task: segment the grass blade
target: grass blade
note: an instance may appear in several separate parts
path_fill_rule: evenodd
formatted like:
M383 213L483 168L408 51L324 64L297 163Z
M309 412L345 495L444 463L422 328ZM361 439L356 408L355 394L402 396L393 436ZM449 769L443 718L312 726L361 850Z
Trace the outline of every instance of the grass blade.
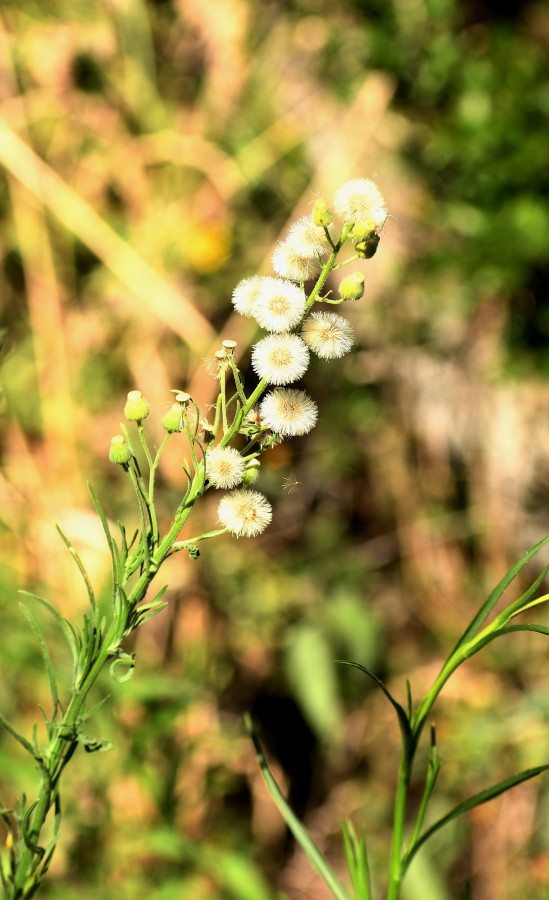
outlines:
M246 714L245 719L247 729L253 742L259 766L266 785L285 822L304 852L311 864L320 875L337 900L351 900L350 896L337 877L299 819L295 815L288 804L269 768L260 743L254 730L250 716Z
M338 663L355 668L367 675L377 685L387 698L395 710L397 715L400 727L407 740L412 738L411 728L409 720L405 710L392 695L382 681L372 672L360 664L352 661L344 660L336 660Z
M456 806L448 813L432 825L409 850L403 863L403 872L407 869L420 847L434 834L444 826L462 814L491 800L503 793L522 783L535 777L549 769L549 764L536 767L526 770L509 777L474 795Z
M549 535L547 535L536 544L533 548L529 549L509 571L505 575L492 591L484 602L471 622L458 641L453 650L451 656L465 643L472 639L486 620L507 588L517 576L520 572L540 550L544 546L549 542Z

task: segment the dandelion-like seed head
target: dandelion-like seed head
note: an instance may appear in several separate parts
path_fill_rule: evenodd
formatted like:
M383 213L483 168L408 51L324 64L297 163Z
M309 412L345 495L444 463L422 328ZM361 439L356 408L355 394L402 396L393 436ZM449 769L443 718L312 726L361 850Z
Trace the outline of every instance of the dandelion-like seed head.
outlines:
M273 268L278 276L297 282L303 282L308 280L318 273L319 269L319 264L317 259L301 255L289 239L279 243L273 254L272 259Z
M235 448L215 446L208 450L205 457L206 463L206 474L211 484L217 488L230 489L239 485L242 481L244 477L245 467L245 462L239 452Z
M271 332L286 332L298 324L304 315L306 307L306 300L305 296L299 287L290 281L278 278L269 278L266 282L257 300L254 312L256 320L260 326Z
M297 334L271 334L258 342L253 348L251 358L252 367L259 378L264 379L270 384L279 385L285 385L296 381L303 376L308 366L309 354L306 344Z
M311 431L316 422L318 414L317 404L303 391L293 389L277 388L265 396L260 406L260 413L264 424L278 435L290 437L303 435Z
M263 532L272 519L272 507L264 495L256 491L244 489L240 489L232 492L223 497L218 506L218 515L220 523L237 537L253 537Z
M329 242L324 228L316 225L310 216L306 216L297 220L291 225L286 242L301 258L315 258L325 253L329 246Z
M324 312L314 312L309 315L303 325L301 332L302 339L311 350L319 357L325 359L332 359L341 357L351 350L353 339L353 330L349 322L343 317L336 314Z
M336 192L334 196L334 206L337 212L350 222L372 223L372 229L380 229L386 221L387 215L387 208L385 200L374 182L368 179L354 179L343 184Z
M249 316L254 316L256 302L259 295L267 278L263 276L256 275L242 279L233 290L232 301L236 311L242 315Z

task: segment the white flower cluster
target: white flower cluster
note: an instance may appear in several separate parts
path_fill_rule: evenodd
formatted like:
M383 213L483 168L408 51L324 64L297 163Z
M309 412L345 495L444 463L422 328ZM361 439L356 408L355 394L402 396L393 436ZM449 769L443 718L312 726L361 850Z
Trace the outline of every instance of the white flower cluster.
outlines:
M324 264L324 256L336 249L329 229L331 215L326 201L319 201L319 214L300 218L291 226L285 239L278 243L271 260L277 277L255 276L242 279L234 289L232 301L236 311L242 315L253 317L269 334L257 342L252 350L251 363L257 377L273 387L259 405L260 423L279 438L304 435L314 427L318 413L316 404L304 391L287 388L303 376L309 364L310 351L325 360L340 358L351 350L353 339L352 326L343 316L324 311L312 312L303 284L318 274ZM376 242L387 217L387 206L376 185L368 179L355 179L342 185L334 194L334 209L342 218L352 238L351 226L357 229L356 235L372 237ZM221 523L235 535L253 536L263 531L270 521L272 513L268 500L257 492L240 488L225 496L220 503L218 513ZM239 452L231 448L218 446L208 449L206 456L206 471L209 482L215 487L232 490L245 481L246 464ZM363 276L358 274L347 279L347 287L340 286L341 301L361 297L363 288Z

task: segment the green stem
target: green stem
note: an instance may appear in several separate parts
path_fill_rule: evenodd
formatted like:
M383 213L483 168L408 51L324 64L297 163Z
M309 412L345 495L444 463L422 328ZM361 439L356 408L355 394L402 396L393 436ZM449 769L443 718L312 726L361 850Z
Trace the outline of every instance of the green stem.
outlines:
M403 878L402 863L406 809L414 756L417 744L403 737L403 745L396 792L395 797L392 840L390 861L389 882L387 894L387 900L398 900L400 893Z

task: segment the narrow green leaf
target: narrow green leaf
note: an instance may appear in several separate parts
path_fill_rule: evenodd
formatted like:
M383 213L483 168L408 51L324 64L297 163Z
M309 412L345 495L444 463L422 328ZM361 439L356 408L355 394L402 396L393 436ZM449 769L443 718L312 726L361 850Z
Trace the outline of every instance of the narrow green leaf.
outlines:
M287 825L312 865L322 878L337 900L351 900L349 894L340 882L323 855L312 839L303 825L295 815L288 804L269 768L260 743L254 730L250 715L245 715L246 726L254 746L258 763L267 788Z
M49 683L53 707L52 719L55 720L59 706L59 699L57 683L53 664L45 641L38 625L32 614L28 608L22 604L19 604L28 620L31 628L37 640L46 670Z
M99 517L105 534L111 557L112 570L113 576L113 584L118 585L118 555L115 551L115 546L109 527L106 516L101 505L98 497L92 485L88 483L88 486L94 506Z
M465 658L470 658L498 637L515 632L528 631L549 636L549 627L530 623L524 623L520 624L504 626L488 634L473 645L470 652L467 653Z
M418 839L423 825L429 802L435 787L441 767L440 759L436 742L436 732L434 724L432 724L430 735L430 751L426 778L424 788L419 806L413 831L410 841L410 846L414 845Z
M503 793L522 783L535 777L549 769L549 764L540 766L523 771L507 778L476 794L454 807L451 811L436 822L410 847L403 862L403 872L407 869L420 847L435 833L448 823L462 814L491 800Z
M37 595L24 590L18 592L32 599L41 604L54 618L60 627L70 647L75 667L79 664L79 652L80 640L69 620L65 618L49 603Z
M387 698L396 711L400 727L407 740L412 738L412 734L409 719L404 709L392 695L382 681L372 672L360 664L349 660L336 660L336 662L355 668L368 676L377 685Z
M14 726L0 712L0 723L9 734L34 758L36 758L35 750L30 742L20 734Z
M31 828L32 824L31 820L34 810L38 804L38 801L35 801L26 809L21 819L21 825L20 832L26 847L35 855L40 858L44 858L45 851L43 847L42 847L32 840L31 835Z
M507 588L521 571L539 551L539 550L549 542L549 534L542 539L532 548L525 553L519 560L505 575L492 591L482 605L473 619L456 644L451 655L453 655L460 648L462 644L467 643L479 630Z
M96 602L92 584L81 558L70 540L65 535L59 525L55 526L62 540L75 561L84 581L86 588L90 604L93 610L95 610Z
M365 832L361 829L360 838L357 834L352 821L342 821L341 827L347 863L355 894L355 900L371 900L370 876L367 852Z
M81 723L89 719L102 708L109 698L109 694L95 704L88 710L83 713L79 716L79 722Z
M52 832L52 837L48 845L43 859L41 865L39 883L43 880L48 870L60 837L61 815L61 802L59 792L56 789L54 801L54 818Z

